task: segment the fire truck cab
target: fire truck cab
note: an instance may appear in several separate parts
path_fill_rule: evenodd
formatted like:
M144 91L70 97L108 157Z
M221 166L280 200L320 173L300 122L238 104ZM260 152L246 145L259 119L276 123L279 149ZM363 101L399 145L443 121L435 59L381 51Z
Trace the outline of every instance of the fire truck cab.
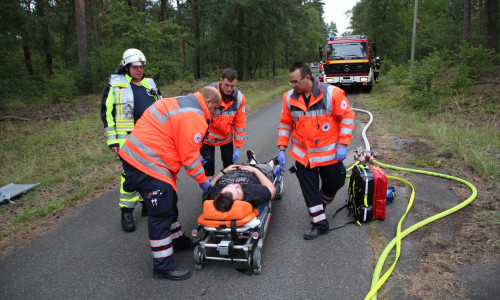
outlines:
M345 86L356 86L360 87L366 92L371 92L373 81L373 72L371 66L368 41L364 35L354 35L350 36L330 37L326 43L324 57L322 47L320 47L320 60L324 60L323 67L324 72L323 81L327 83L342 87Z

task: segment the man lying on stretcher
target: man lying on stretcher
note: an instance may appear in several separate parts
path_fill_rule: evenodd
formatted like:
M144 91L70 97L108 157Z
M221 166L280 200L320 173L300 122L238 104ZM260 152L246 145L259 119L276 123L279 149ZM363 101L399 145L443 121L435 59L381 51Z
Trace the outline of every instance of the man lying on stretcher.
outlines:
M275 158L266 164L261 164L256 161L254 152L251 150L247 150L248 161L248 165L231 165L224 169L216 175L212 181L212 187L204 195L203 200L214 199L214 206L218 211L225 212L231 209L234 200L242 200L251 203L254 208L266 203L275 197L276 190L272 182L273 176L273 169L275 165L279 167Z

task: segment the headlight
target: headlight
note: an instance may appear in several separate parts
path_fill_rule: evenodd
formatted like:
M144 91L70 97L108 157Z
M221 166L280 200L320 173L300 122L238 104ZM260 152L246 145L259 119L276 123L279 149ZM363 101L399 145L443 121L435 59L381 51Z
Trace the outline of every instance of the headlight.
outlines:
M334 79L332 78L326 78L326 83L333 83L334 81Z
M360 80L362 82L368 82L368 77L361 77Z

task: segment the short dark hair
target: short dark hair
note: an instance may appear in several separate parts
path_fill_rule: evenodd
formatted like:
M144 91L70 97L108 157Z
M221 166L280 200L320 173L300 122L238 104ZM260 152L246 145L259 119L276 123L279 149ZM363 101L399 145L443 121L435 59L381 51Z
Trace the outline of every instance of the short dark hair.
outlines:
M306 77L304 76L309 75L311 79L312 78L312 74L311 70L307 64L299 61L300 62L294 62L291 66L289 70L290 73L296 71L297 69L301 69L300 70L301 77Z
M222 80L226 78L229 81L233 81L237 79L237 74L236 70L229 68L227 68L223 70L221 78Z
M230 210L234 201L232 192L219 192L216 196L214 202L214 206L218 211L225 212Z

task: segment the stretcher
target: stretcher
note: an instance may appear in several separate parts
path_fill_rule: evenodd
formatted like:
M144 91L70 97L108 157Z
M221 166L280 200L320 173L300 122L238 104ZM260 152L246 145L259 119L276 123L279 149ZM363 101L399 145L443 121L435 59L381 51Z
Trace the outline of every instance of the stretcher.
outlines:
M249 270L256 274L261 273L261 251L272 216L271 210L274 200L281 199L283 192L283 175L284 169L282 168L280 173L274 176L273 183L276 189L276 196L270 201L254 209L250 203L238 200L234 201L231 209L227 212L218 212L213 207L213 200L206 200L203 204L203 212L198 219L198 225L192 232L193 237L199 237L193 255L196 270L202 270L208 260L229 261L233 263L237 268Z

